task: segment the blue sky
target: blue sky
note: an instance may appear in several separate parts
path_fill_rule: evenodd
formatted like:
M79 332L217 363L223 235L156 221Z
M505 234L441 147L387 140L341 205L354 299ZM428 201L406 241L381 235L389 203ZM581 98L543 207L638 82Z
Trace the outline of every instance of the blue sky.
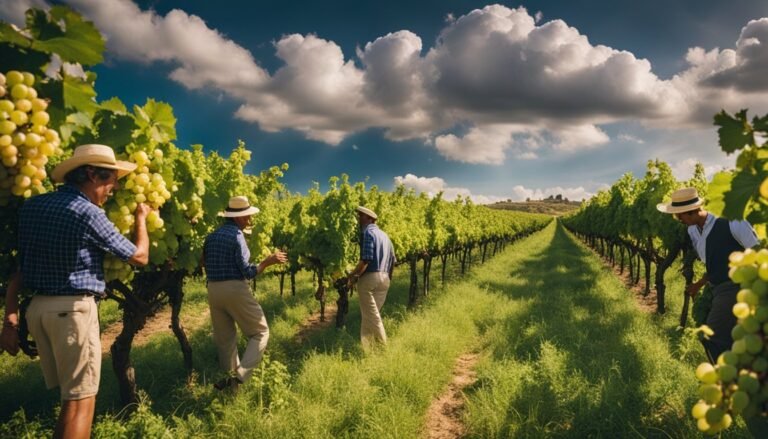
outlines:
M342 172L389 190L398 181L422 191L472 195L477 202L541 197L559 193L576 200L590 195L628 171L642 176L647 159L661 158L671 164L679 178L688 178L695 162L700 160L711 173L733 162L717 148L712 116L722 108L733 112L745 107L760 115L768 111L768 17L768 2L753 0L695 0L630 2L592 1L533 1L492 3L469 1L370 2L366 1L302 2L286 0L250 2L89 0L63 1L90 18L107 37L107 62L97 67L99 98L117 96L130 105L152 97L172 104L178 119L179 147L195 143L226 153L242 138L253 152L251 171L286 162L291 166L284 179L289 188L299 192ZM26 6L46 7L44 0L0 0L0 19L18 23Z

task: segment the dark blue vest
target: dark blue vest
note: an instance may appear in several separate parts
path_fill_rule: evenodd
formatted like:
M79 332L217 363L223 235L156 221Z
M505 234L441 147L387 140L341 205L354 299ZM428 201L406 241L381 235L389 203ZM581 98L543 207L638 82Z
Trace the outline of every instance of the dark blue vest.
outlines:
M744 251L744 247L734 238L730 230L729 221L724 218L717 218L713 227L706 239L706 270L710 283L714 285L720 284L729 280L728 274L729 270L729 255L735 251Z

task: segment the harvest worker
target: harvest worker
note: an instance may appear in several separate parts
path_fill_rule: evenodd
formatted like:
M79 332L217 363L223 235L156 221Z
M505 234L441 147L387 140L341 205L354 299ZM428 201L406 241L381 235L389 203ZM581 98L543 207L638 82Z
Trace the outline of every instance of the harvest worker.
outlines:
M684 188L671 193L671 202L658 204L657 209L662 212L674 215L679 221L688 226L687 230L697 254L706 267L706 273L701 279L688 287L686 293L693 298L707 282L713 287L713 297L712 306L706 318L706 324L714 331L714 335L703 342L707 355L714 365L720 354L730 349L733 342L731 332L736 324L736 318L732 311L740 287L729 279L729 256L732 252L744 250L758 245L758 238L752 226L746 221L732 221L716 217L702 208L703 202L695 188Z
M257 265L250 263L250 253L244 237L243 230L250 227L251 217L260 210L250 205L249 200L244 196L236 196L231 198L225 211L218 214L226 219L221 226L207 237L204 245L203 260L207 278L208 299L213 329L213 338L216 345L220 364L230 375L213 385L219 391L228 388L235 389L250 378L254 369L260 362L269 338L269 330L263 310L251 292L247 279L252 279L271 265L285 262L287 258L285 253L277 250ZM242 359L238 358L237 343L238 339L235 322L248 340Z
M18 231L19 253L19 269L8 289L2 335L2 347L14 356L18 351L18 293L21 288L33 296L26 315L29 331L37 345L44 378L48 388L60 386L62 403L54 437L89 438L101 371L101 351L98 314L95 300L105 296L103 264L106 252L134 265L141 266L148 263L149 242L146 226L146 217L150 209L146 204L137 204L134 243L121 235L101 208L114 190L119 189L118 179L135 170L136 164L116 160L112 147L92 144L77 146L72 157L60 163L52 172L54 182L65 182L56 191L31 198L20 209Z
M348 281L350 286L357 284L361 314L361 340L364 345L370 345L372 341L377 341L386 345L387 337L380 313L382 307L385 301L390 284L393 268L396 261L392 244L388 236L376 225L377 217L376 213L366 207L360 206L356 208L360 230L360 260L355 268L349 276Z

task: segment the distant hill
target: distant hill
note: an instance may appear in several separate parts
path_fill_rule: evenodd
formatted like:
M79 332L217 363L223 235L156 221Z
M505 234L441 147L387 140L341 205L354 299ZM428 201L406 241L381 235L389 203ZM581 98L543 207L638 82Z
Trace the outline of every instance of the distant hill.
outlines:
M553 198L549 198L542 200L531 200L520 202L513 202L510 200L487 205L490 208L521 211L546 214L558 216L572 212L580 208L581 201L571 201Z

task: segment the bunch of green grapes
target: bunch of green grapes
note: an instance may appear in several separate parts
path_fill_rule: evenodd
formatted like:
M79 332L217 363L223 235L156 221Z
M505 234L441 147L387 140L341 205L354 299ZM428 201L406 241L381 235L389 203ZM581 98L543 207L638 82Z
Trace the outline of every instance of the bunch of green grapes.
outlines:
M137 169L127 176L123 185L124 189L118 192L115 196L116 206L111 206L108 213L109 218L114 222L120 232L124 234L130 233L134 224L134 213L139 203L147 203L153 210L147 217L148 232L152 232L163 228L164 222L157 212L171 197L171 193L168 189L164 178L159 172L151 172L151 168L156 170L162 162L163 151L155 148L154 155L155 160L151 160L145 151L141 150L135 152L130 155L129 159L137 164Z
M723 352L717 360L717 364L703 363L697 367L696 376L701 383L699 389L700 401L693 406L692 413L700 430L708 434L715 434L731 426L733 415L740 415L747 418L767 413L768 391L768 352L765 345L765 338L768 333L768 249L755 250L748 249L743 252L735 252L730 255L730 278L741 286L733 312L738 319L738 323L732 331L734 341L730 351Z
M4 75L0 72L0 156L3 166L0 166L0 206L8 205L11 195L27 198L46 191L43 182L47 176L45 165L51 157L62 153L58 132L48 127L50 117L46 110L48 105L47 101L40 99L34 87L35 77L32 73L12 70Z
M147 216L147 225L151 246L150 253L153 263L159 263L167 259L169 249L175 251L178 244L174 238L172 242L165 238L165 221L160 217L159 210L171 197L171 193L163 176L159 171L162 169L164 153L160 148L154 148L151 156L144 150L138 149L129 155L129 161L136 163L137 168L125 178L122 188L114 195L114 202L107 205L107 215L121 233L128 236L132 231L135 223L135 212L139 203L146 203L152 209ZM132 269L130 265L117 259L107 259L104 266L106 279L113 279L130 280L132 276Z

